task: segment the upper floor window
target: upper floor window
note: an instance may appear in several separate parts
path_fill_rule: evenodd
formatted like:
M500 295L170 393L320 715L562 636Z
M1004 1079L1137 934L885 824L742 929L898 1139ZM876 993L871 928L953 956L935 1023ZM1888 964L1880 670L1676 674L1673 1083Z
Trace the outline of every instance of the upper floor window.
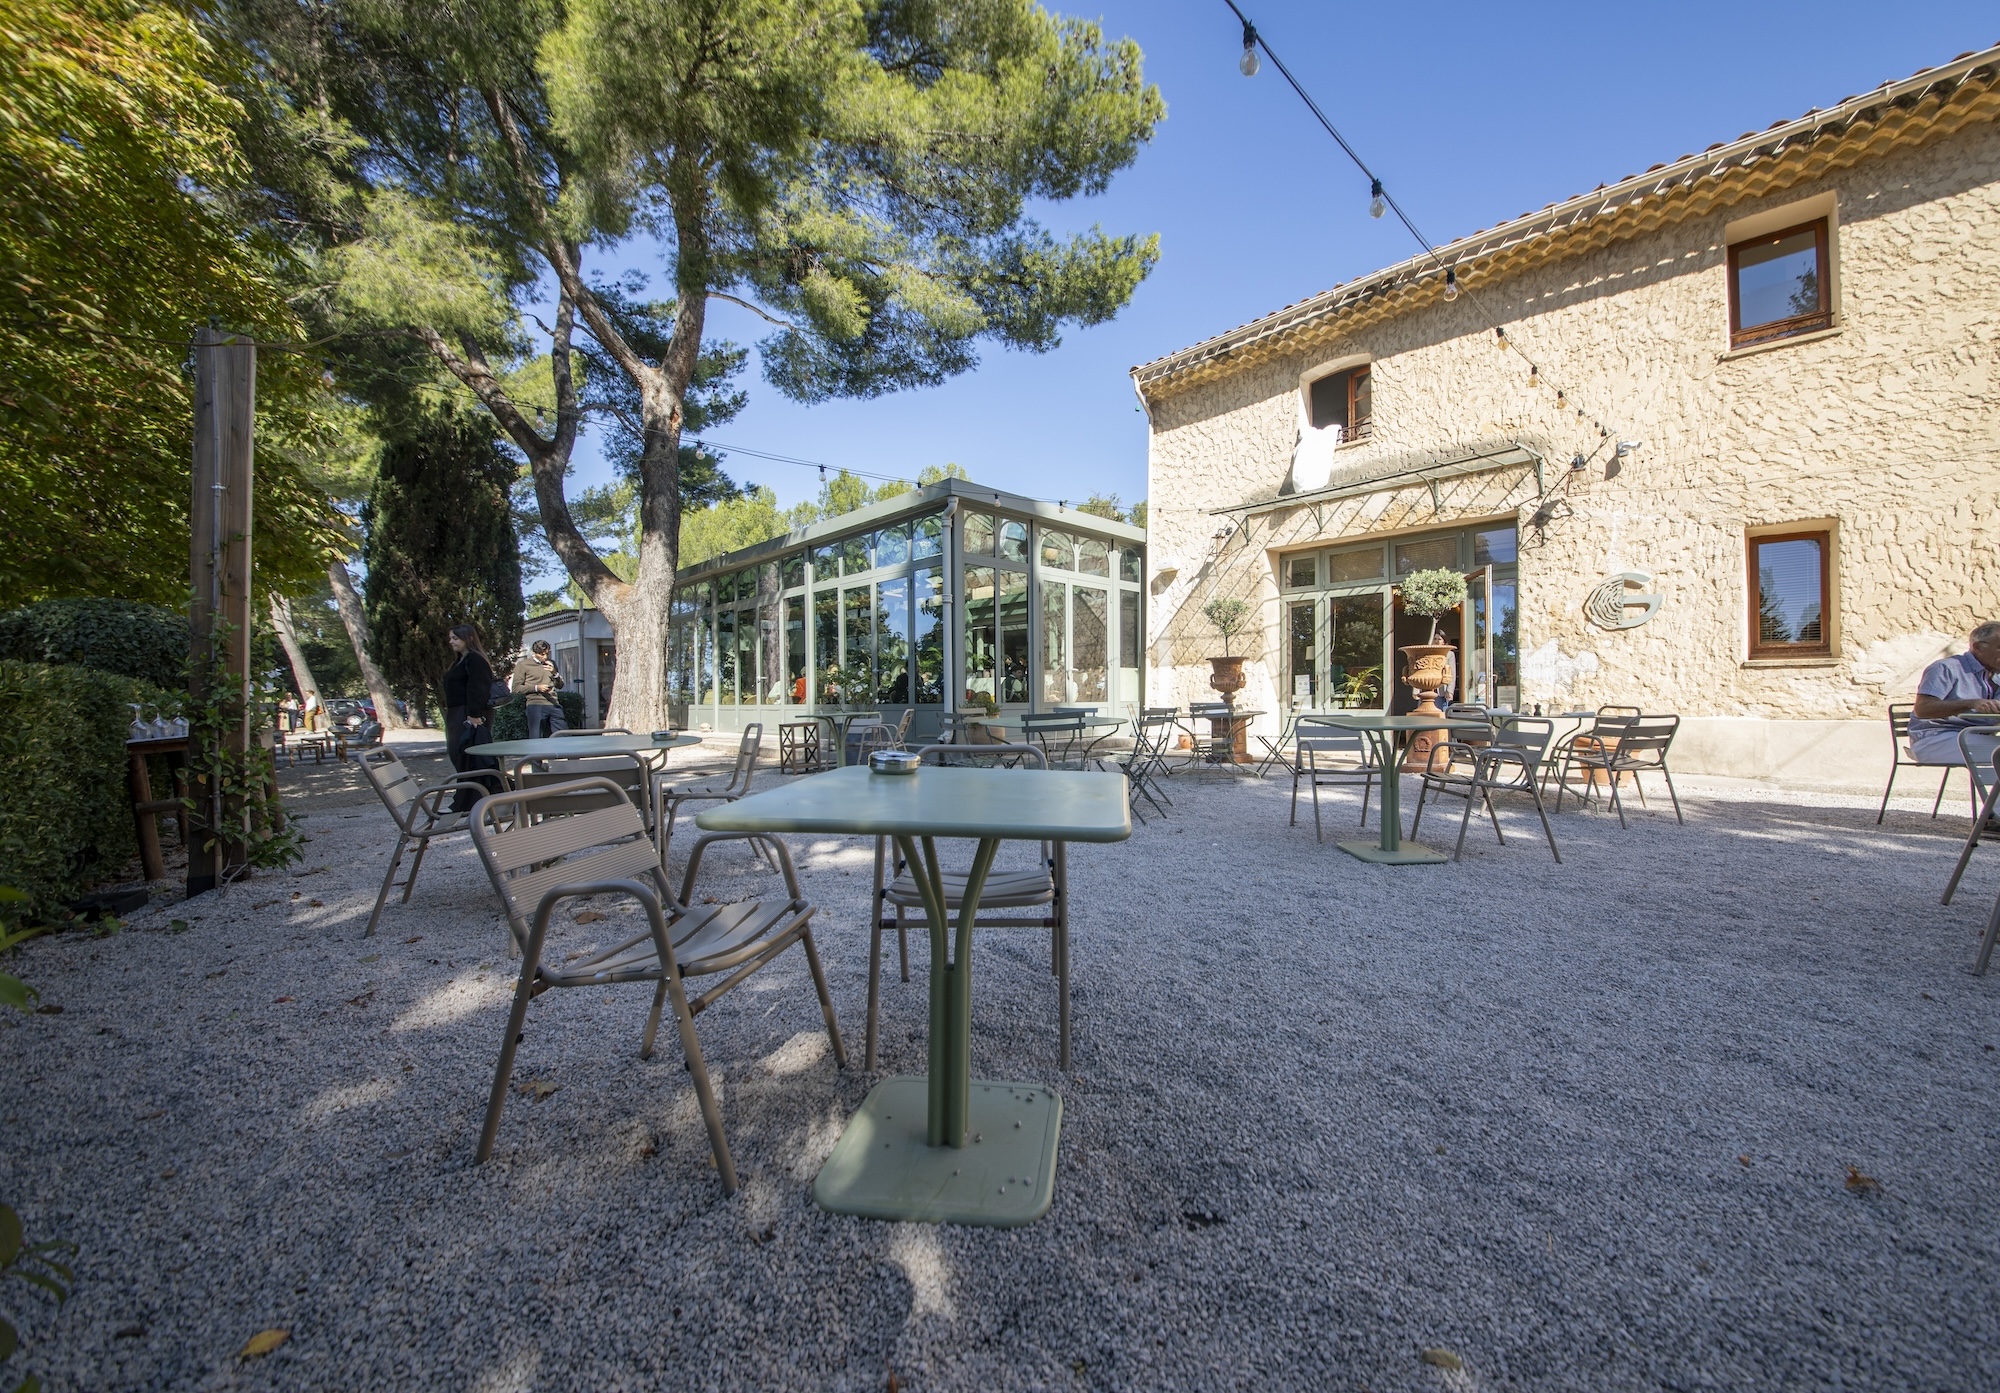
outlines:
M1832 327L1832 306L1829 270L1829 223L1825 217L1804 224L1737 242L1728 247L1731 348L1737 348Z
M1308 387L1310 423L1316 429L1338 428L1338 439L1345 441L1362 439L1369 434L1371 414L1371 369L1365 365L1344 370L1315 380Z

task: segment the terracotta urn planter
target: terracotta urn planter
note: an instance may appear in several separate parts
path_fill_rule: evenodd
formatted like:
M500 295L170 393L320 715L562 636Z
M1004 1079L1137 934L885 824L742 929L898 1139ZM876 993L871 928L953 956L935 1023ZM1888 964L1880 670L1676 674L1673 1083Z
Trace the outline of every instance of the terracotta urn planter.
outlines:
M1208 660L1213 668L1209 685L1227 700L1233 702L1234 694L1244 688L1247 682L1243 672L1244 657L1213 657Z
M1400 649L1406 660L1405 681L1419 701L1411 715L1438 717L1443 714L1435 702L1436 693L1445 684L1449 670L1448 659L1455 650L1451 644L1406 645ZM1432 747L1445 737L1440 732L1418 732L1412 738L1403 764L1404 769L1421 770L1427 764Z

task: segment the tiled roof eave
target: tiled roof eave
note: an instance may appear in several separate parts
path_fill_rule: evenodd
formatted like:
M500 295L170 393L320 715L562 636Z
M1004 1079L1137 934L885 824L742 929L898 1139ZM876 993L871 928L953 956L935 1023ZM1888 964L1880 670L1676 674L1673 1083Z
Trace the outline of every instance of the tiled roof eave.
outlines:
M2000 52L1996 47L1766 131L1619 182L1439 248L1438 260L1422 254L1131 370L1140 391L1153 399L1218 378L1339 332L1351 332L1441 298L1441 264L1490 280L1733 204L1903 146L1914 145L2000 115Z

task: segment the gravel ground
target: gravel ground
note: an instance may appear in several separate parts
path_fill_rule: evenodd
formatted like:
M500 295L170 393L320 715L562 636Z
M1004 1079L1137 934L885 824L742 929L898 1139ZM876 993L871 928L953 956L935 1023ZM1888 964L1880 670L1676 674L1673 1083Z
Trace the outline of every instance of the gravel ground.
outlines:
M1366 867L1286 822L1284 781L1175 778L1173 812L1121 845L1073 850L1076 1069L1059 1072L1045 941L1015 930L980 938L974 1074L1055 1083L1067 1103L1055 1206L1043 1222L1015 1231L885 1224L819 1213L808 1185L861 1096L869 846L795 838L854 1068L835 1071L801 954L765 972L699 1022L744 1188L724 1201L670 1030L652 1062L636 1058L648 989L553 993L534 1004L515 1079L555 1089L510 1099L493 1163L469 1164L511 984L495 907L469 845L441 850L374 940L359 937L388 848L388 820L351 767L287 773L312 839L304 865L187 906L161 901L116 936L41 939L13 963L60 1012L0 1023L0 1176L31 1232L78 1244L76 1295L61 1309L9 1292L29 1348L3 1369L58 1389L1197 1388L1501 1389L2000 1388L2000 982L1965 972L2000 877L2000 852L1983 851L1954 907L1936 905L1961 829L1913 795L1878 830L1872 800L1687 782L1689 818L1563 813L1559 867L1515 811L1507 847L1475 825L1462 865ZM886 1071L924 1069L922 956L910 982L886 988ZM771 883L740 851L718 855L709 892L729 897ZM264 1329L290 1331L274 1354L238 1357ZM1356 801L1342 792L1328 818L1347 836Z

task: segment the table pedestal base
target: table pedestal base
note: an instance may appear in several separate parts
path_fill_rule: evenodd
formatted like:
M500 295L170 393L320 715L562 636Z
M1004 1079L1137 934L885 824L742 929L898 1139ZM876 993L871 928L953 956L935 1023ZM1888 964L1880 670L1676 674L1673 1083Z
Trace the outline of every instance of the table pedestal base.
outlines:
M1403 842L1394 849L1386 849L1376 840L1360 841L1339 841L1339 849L1365 862L1394 865L1445 863L1450 859L1444 854L1412 842Z
M1033 1224L1050 1209L1062 1111L1060 1095L1038 1084L975 1080L970 1083L969 1130L965 1147L927 1145L928 1078L902 1076L878 1083L855 1113L814 1182L814 1201L826 1211L879 1219L1011 1227Z

